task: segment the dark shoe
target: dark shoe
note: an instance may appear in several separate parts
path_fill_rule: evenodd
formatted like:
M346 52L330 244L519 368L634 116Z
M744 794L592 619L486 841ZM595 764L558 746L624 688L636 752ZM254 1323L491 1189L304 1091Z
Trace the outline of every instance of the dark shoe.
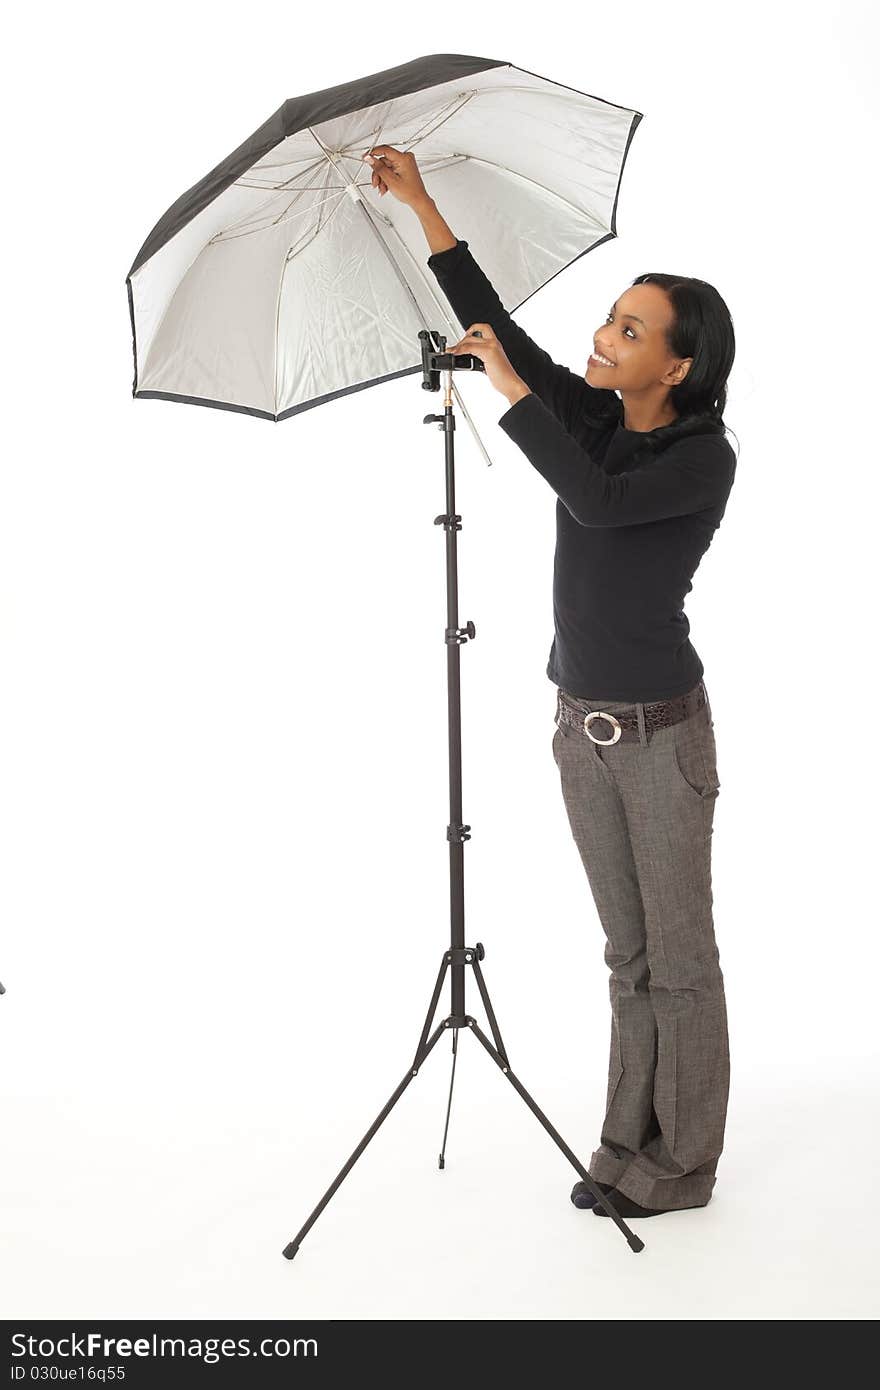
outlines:
M686 1210L695 1208L649 1208L640 1205L618 1190L614 1189L608 1194L608 1200L623 1219L642 1218L652 1217L669 1211ZM594 1205L593 1214L607 1217L608 1213L598 1205Z
M572 1202L578 1209L588 1209L595 1206L596 1201L595 1196L582 1180L576 1183L572 1189L570 1196ZM613 1190L613 1185L599 1182L594 1179L594 1185L605 1195Z

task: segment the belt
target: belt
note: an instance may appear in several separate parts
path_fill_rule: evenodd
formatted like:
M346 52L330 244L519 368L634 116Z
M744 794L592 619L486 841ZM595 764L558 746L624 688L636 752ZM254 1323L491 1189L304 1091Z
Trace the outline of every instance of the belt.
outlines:
M632 713L611 714L598 708L590 709L591 701L581 700L557 687L557 724L562 722L587 735L594 743L608 745L621 741L638 741L640 736L636 702L632 706ZM705 683L701 682L685 694L668 700L642 703L647 738L655 730L669 726L689 717L708 704ZM591 726L594 720L604 720L611 728L611 737L600 737L592 732Z

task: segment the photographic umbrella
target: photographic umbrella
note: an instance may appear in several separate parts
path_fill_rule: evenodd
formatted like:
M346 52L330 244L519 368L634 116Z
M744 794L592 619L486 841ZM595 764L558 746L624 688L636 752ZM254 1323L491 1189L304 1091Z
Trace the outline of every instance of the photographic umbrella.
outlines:
M616 234L615 211L623 165L641 114L495 59L436 54L327 90L287 100L258 130L171 206L147 237L127 277L135 360L134 395L219 407L276 421L383 381L422 371L422 385L436 392L444 378L444 412L423 417L444 431L446 507L435 520L445 531L449 778L450 947L444 953L415 1055L399 1085L283 1255L292 1260L306 1234L445 1030L453 1037L453 1077L459 1031L472 1032L560 1148L636 1253L644 1248L513 1072L482 972L483 946L465 944L463 850L472 828L462 822L460 649L476 632L458 619L457 533L462 523L455 504L453 394L471 423L453 383L455 355L426 350L432 334L460 336L455 315L428 263L419 220L401 203L379 206L363 154L380 143L415 152L424 184L452 225L466 226L502 302L518 306L574 260ZM491 1040L465 1008L465 969L474 975L488 1017ZM431 1031L447 971L451 986L451 1012ZM438 1166L445 1166L446 1130Z
M233 152L172 204L146 238L127 276L135 362L133 394L230 409L277 421L342 395L421 370L418 332L429 327L459 337L457 322L430 269L422 227L408 206L376 196L362 153L381 142L415 153L424 184L452 226L465 226L503 303L517 307L574 260L615 234L615 210L624 161L642 114L573 89L502 61L452 54L432 55L335 87L288 100Z

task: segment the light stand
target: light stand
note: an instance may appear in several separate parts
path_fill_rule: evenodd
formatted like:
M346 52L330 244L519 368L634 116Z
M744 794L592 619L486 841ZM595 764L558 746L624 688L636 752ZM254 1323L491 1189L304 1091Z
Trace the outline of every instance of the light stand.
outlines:
M461 529L461 516L455 513L454 436L455 424L452 400L452 370L483 370L483 363L474 356L445 354L446 339L427 330L420 332L424 390L439 391L441 371L444 376L444 414L424 416L423 424L437 423L445 437L446 511L433 520L446 531L447 623L445 635L447 649L450 815L447 831L450 861L451 945L444 955L411 1067L300 1230L282 1252L292 1260L309 1230L446 1030L452 1032L452 1074L439 1167L443 1169L455 1071L459 1028L473 1033L568 1159L593 1195L622 1232L634 1253L643 1250L644 1242L631 1231L511 1069L480 965L486 951L480 941L473 947L465 946L463 848L472 828L462 822L460 646L476 634L472 621L463 629L458 626L457 531ZM474 974L495 1043L491 1042L465 1007L465 973L468 966ZM451 1012L430 1032L447 971L451 980ZM439 353L430 348L432 338L439 346Z

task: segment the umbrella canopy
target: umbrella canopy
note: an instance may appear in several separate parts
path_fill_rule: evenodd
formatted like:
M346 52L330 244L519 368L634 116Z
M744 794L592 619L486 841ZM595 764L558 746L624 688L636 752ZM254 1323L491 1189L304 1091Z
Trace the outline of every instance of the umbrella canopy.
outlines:
M127 276L135 362L133 394L230 409L277 421L330 399L422 369L418 331L429 327L459 338L457 321L428 266L425 236L411 208L374 194L363 152L380 142L415 152L424 184L447 220L479 248L480 262L505 304L517 307L563 268L615 234L616 204L625 158L642 113L596 98L499 60L440 53L333 88L288 100L239 147L171 206L147 237Z

